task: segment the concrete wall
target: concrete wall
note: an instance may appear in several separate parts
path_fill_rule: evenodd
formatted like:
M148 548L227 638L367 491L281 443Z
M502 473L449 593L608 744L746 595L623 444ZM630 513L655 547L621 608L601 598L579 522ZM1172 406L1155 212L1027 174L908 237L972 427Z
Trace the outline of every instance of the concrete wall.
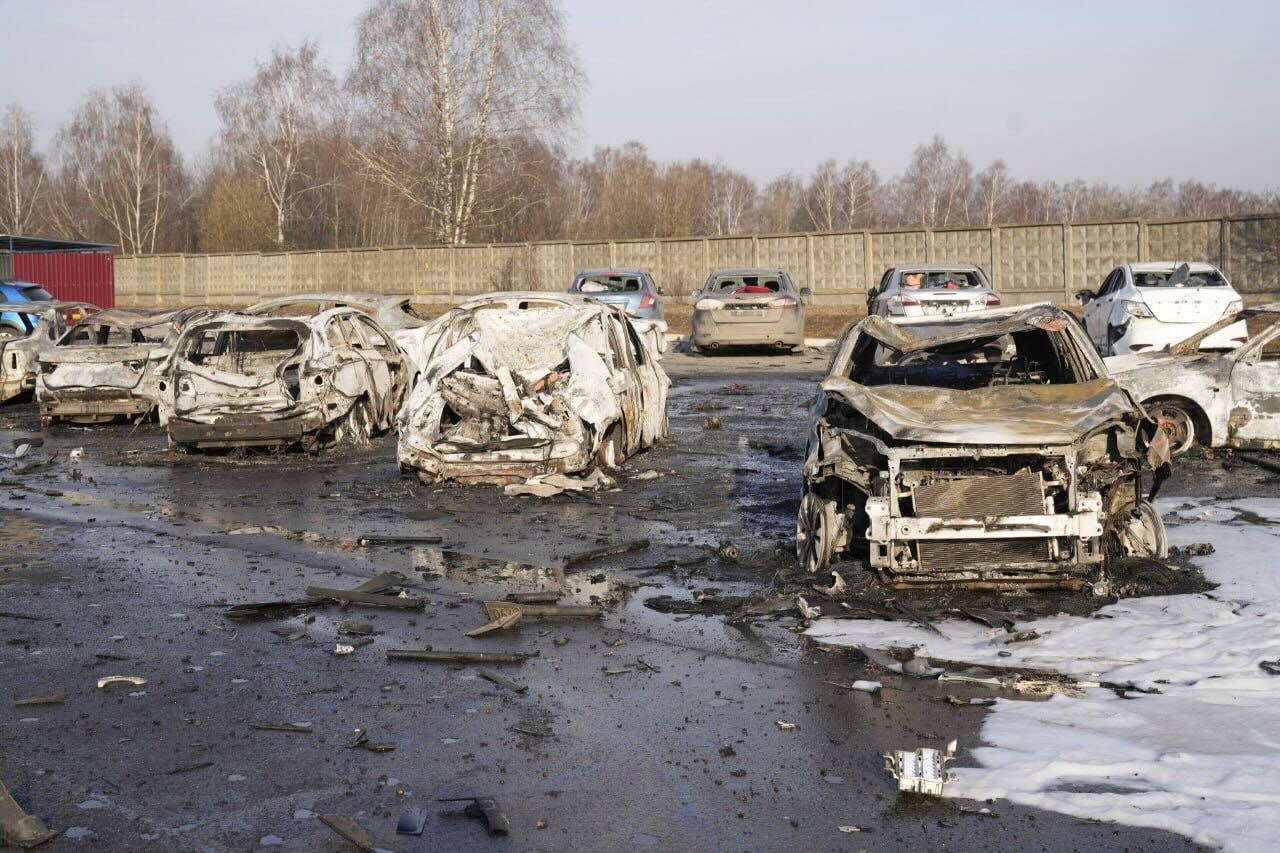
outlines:
M425 302L450 302L491 290L564 290L577 269L608 266L635 266L649 269L671 297L680 297L699 287L713 268L737 266L782 266L800 285L813 288L817 303L859 304L887 267L912 261L977 263L987 271L1008 305L1040 301L1071 302L1079 289L1096 288L1114 266L1124 261L1155 260L1207 261L1219 265L1251 303L1280 297L1280 215L1256 215L1224 219L1056 223L947 229L916 229L723 237L341 250L307 252L117 257L116 298L121 305L162 306L204 304L243 305L271 295L328 290L410 294Z

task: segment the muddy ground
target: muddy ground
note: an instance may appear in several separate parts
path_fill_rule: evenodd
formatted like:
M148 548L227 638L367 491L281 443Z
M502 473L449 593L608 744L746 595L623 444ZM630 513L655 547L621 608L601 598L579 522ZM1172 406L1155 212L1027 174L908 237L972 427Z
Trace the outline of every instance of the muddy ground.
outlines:
M156 426L47 430L36 454L85 449L78 468L65 456L21 476L0 470L0 776L23 804L65 833L45 849L245 850L280 842L287 850L351 850L316 818L318 812L352 816L391 849L866 849L987 847L1002 849L1191 848L1179 837L994 803L901 799L882 767L882 751L960 740L962 767L977 740L984 709L938 702L945 694L991 695L984 689L903 678L801 640L795 617L730 622L722 615L655 611L646 600L713 601L764 592L789 562L807 405L827 355L670 357L672 441L629 461L620 491L546 499L504 497L497 488L426 487L396 471L392 438L321 456L226 458L172 456ZM399 571L425 611L324 607L284 618L232 623L222 613L231 603L302 598L307 585L348 588L386 571ZM563 589L562 603L601 603L607 612L599 622L527 623L514 631L472 639L463 633L486 622L480 600L542 589ZM1233 496L1276 493L1276 475L1217 456L1182 464L1165 494ZM386 660L385 650L433 648L537 653L500 670L528 688L521 694L478 677L475 669ZM490 838L479 821L447 814L437 797L495 796L512 824L507 838ZM33 405L0 410L0 450L39 430ZM648 548L562 570L565 557L604 544L648 538ZM373 641L344 656L332 655L344 618L369 623ZM440 546L352 546L362 534L441 536ZM429 822L421 837L395 836L396 818L407 807L426 808ZM881 694L850 693L834 686L862 678L883 680ZM60 692L62 704L14 707L10 700ZM394 751L350 748L356 727ZM146 686L95 686L108 675L141 675ZM740 565L707 554L726 539L739 548ZM277 722L310 722L310 734L254 729Z

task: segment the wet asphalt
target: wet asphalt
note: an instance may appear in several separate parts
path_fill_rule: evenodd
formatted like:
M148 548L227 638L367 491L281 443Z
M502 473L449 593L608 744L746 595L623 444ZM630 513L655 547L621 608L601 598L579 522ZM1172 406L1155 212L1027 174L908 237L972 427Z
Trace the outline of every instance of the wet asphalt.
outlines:
M940 702L944 694L991 695L892 675L804 641L793 618L730 624L722 615L659 612L644 603L660 596L688 604L761 591L789 558L808 403L828 355L813 352L792 356L670 356L672 440L627 462L618 491L543 499L506 497L493 487L424 486L396 470L393 436L317 456L206 457L169 455L158 427L53 428L40 433L32 404L0 409L0 450L16 437L41 434L54 462L20 476L0 469L0 613L0 778L24 805L64 834L44 849L248 850L266 847L314 851L354 850L319 821L319 813L348 816L394 850L487 849L827 849L1168 850L1194 847L1178 836L1076 819L1012 805L899 797L882 764L884 750L959 742L961 768L978 739L985 710ZM348 588L388 570L404 573L407 593L425 600L423 611L328 606L278 618L233 623L222 612L233 603L302 598L307 585ZM527 622L515 630L472 639L463 634L487 621L479 602L542 589L561 591L561 603L602 605L600 621ZM1166 488L1166 494L1276 494L1274 474L1217 458L1191 460ZM478 677L476 668L386 660L388 648L534 653L525 663L493 666L527 689L520 693ZM511 824L510 835L495 838L440 797L494 796ZM563 569L565 557L602 545L642 539L649 547ZM342 620L366 622L373 641L346 655L334 655ZM440 536L439 545L358 546L361 535ZM412 807L427 810L423 836L395 835L396 817ZM862 677L885 682L877 696L838 688ZM11 700L62 692L62 704L14 707ZM309 722L309 734L255 729L253 725ZM738 565L707 554L727 540L742 554ZM142 676L146 685L95 686L108 675ZM357 728L392 751L352 748ZM80 446L85 459L73 467L64 453Z

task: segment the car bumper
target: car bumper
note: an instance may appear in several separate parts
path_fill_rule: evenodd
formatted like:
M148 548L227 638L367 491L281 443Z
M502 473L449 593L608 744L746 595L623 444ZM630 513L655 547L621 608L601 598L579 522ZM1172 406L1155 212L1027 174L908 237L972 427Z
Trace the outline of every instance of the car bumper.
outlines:
M40 401L40 410L42 418L53 419L92 416L134 416L148 413L155 405L154 399L126 394L117 396L95 396L89 399L65 399L53 400L45 399Z
M170 416L167 421L168 435L172 444L206 448L264 446L295 443L324 426L326 422L321 415L314 413L302 413L271 419L250 415L226 415L211 423Z
M407 446L402 440L398 456L402 468L415 470L423 483L436 483L449 480L465 483L484 483L502 485L523 482L538 476L558 473L567 474L587 469L592 464L592 453L589 447L577 440L556 440L543 447L469 452L441 452Z
M1154 319L1134 318L1125 326L1123 334L1112 343L1112 355L1119 356L1147 352L1159 352L1196 334L1208 327L1213 323L1163 323ZM1233 349L1243 344L1248 338L1247 326L1243 319L1210 336L1202 342L1201 349L1218 350Z
M731 313L730 309L721 309L717 311L694 311L692 322L692 341L698 347L729 346L754 346L779 344L794 347L804 345L804 321L802 312L789 310L781 311L779 317L759 320L722 317Z

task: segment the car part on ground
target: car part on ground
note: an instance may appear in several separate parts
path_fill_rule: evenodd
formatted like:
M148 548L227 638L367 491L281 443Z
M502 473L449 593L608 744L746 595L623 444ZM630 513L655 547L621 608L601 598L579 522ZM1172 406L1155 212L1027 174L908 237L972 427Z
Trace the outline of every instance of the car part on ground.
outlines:
M52 347L57 339L71 326L99 310L96 306L78 302L44 301L36 302L0 303L0 315L10 318L17 325L5 326L15 334L0 336L0 403L34 392L38 373L41 353Z
M618 467L625 458L667 435L666 398L669 379L629 318L620 310L583 296L503 293L471 300L424 329L419 345L426 359L422 377L398 416L400 465L427 483L448 480L506 485L549 475Z
M713 271L701 289L693 292L690 297L693 303L691 343L695 348L706 351L732 346L769 346L785 353L804 344L805 308L812 294L808 288L798 290L785 270L774 269L726 269Z
M618 305L632 318L649 322L646 333L653 336L654 350L665 354L667 347L666 334L669 329L665 320L664 293L647 271L640 269L610 269L586 269L577 273L568 293L585 295L607 304Z
M867 315L887 317L913 317L961 314L1001 306L1001 297L994 291L980 266L960 264L916 264L889 268L882 276L880 283L867 293Z
M855 325L843 336L814 406L797 527L797 554L806 570L819 571L839 555L867 547L868 565L892 586L1009 585L1080 588L1109 556L1144 552L1163 557L1165 538L1159 515L1143 511L1142 475L1156 471L1156 485L1168 472L1167 436L1107 374L1076 320L1060 309L1038 304L943 318L898 321L873 316Z
M36 395L43 424L61 421L86 424L108 422L120 417L144 417L155 409L159 368L187 324L215 310L203 306L170 310L110 309L96 313L68 329L55 343L41 354L36 386Z
M900 792L921 794L931 796L942 796L944 784L955 780L955 775L946 770L946 765L954 759L957 743L953 740L948 743L945 751L933 748L918 748L914 750L899 750L884 754L885 767L896 781Z
M1280 303L1273 303L1226 316L1195 334L1168 347L1168 351L1106 358L1107 371L1146 408L1168 434L1172 452L1180 455L1198 443L1208 446L1262 449L1280 447ZM1248 342L1235 349L1205 351L1205 341L1216 339L1237 326L1248 330Z
M1084 305L1084 326L1096 347L1103 356L1119 356L1160 351L1238 313L1243 307L1243 300L1219 269L1210 264L1154 261L1120 265L1109 274L1097 292L1082 290L1076 295ZM1228 350L1242 345L1249 337L1244 321L1227 324L1201 340L1201 348L1208 350Z
M388 334L366 315L352 308L334 308L306 318L268 318L229 312L217 312L189 325L173 348L158 386L160 420L166 425L171 444L180 448L282 447L299 446L313 451L347 440L362 442L391 428L406 387L404 355Z

